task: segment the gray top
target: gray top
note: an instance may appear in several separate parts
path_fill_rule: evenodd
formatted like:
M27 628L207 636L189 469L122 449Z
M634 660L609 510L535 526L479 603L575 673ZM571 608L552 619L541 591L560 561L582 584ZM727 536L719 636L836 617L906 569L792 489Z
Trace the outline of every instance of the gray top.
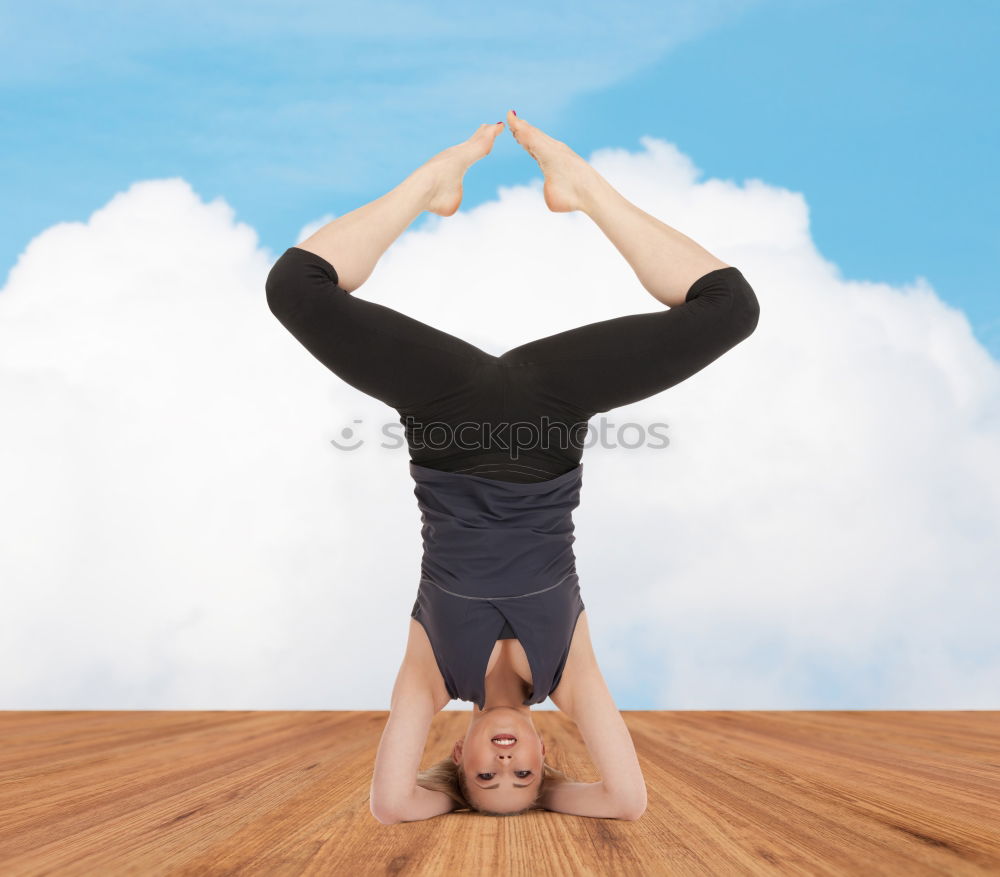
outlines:
M495 642L508 629L521 643L528 658L533 682L532 691L524 705L542 703L559 684L579 614L584 609L575 568L573 511L579 503L583 464L547 481L530 483L507 482L469 474L432 469L409 462L422 522L423 554L418 592L411 615L425 627L449 695L485 707L485 670Z

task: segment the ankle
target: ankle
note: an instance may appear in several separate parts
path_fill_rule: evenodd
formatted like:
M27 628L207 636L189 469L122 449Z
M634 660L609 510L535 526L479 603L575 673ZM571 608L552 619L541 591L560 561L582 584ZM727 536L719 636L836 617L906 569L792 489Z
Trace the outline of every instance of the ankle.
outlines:
M600 210L602 204L607 203L608 197L617 194L613 188L593 167L588 165L588 170L582 175L578 184L578 193L580 201L580 210L592 218L596 212Z
M399 189L407 194L418 212L423 212L428 210L437 187L437 177L430 165L426 164L415 170L399 185Z

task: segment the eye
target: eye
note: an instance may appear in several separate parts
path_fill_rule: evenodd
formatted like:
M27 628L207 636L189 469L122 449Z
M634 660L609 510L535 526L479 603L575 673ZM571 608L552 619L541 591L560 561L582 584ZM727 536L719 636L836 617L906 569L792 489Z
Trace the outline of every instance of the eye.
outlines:
M521 771L515 771L515 776L523 779L531 776L532 772L529 770L523 770ZM491 771L488 773L479 773L476 775L478 779L485 781L492 779L494 775Z

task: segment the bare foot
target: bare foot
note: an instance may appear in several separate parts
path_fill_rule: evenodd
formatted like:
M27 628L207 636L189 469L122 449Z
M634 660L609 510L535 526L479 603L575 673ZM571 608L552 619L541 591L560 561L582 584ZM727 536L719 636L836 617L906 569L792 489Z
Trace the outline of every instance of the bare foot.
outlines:
M584 195L596 176L596 171L564 142L557 140L517 116L510 110L507 117L507 122L515 139L538 163L545 177L543 192L547 207L553 212L568 212L582 209Z
M426 174L430 188L426 210L442 216L451 216L457 211L461 203L463 191L462 182L465 173L471 165L489 153L497 136L503 128L503 123L483 125L467 140L447 148L430 159L414 173Z

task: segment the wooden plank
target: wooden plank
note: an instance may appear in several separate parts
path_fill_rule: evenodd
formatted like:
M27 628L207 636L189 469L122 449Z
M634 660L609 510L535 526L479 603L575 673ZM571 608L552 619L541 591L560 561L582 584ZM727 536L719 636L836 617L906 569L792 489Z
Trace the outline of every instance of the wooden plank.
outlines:
M383 826L370 815L367 798L374 756L387 713L340 711L12 711L0 713L0 874L244 875L435 874L614 875L667 874L1000 874L1000 711L622 711L644 769L650 803L638 821L584 818L540 811L502 818L461 811L420 822ZM546 743L549 761L579 781L599 780L574 724L558 711L534 711L533 718ZM422 766L443 758L468 725L468 714L444 710L434 718Z

